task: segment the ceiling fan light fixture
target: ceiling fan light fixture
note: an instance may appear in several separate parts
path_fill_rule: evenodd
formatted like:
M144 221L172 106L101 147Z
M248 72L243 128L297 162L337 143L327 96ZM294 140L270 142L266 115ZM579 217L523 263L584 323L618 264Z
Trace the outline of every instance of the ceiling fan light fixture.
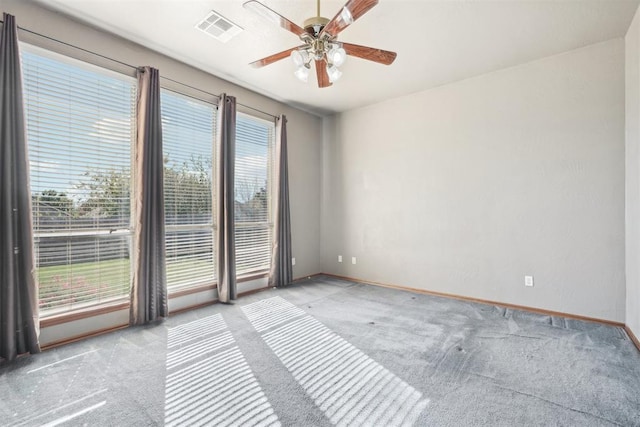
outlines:
M292 62L295 66L294 74L300 81L307 82L313 60L319 88L326 88L341 77L342 73L338 68L345 62L347 54L385 65L390 65L396 59L397 53L389 51L337 41L338 35L356 20L377 5L379 0L349 0L331 20L320 16L320 0L317 0L317 15L305 20L303 28L263 4L258 0L243 0L245 8L250 9L270 20L283 29L298 36L303 44L268 56L250 64L257 68L265 66L290 56Z
M297 67L296 71L294 73L295 76L301 81L305 83L308 81L309 71L309 67L305 64L302 65Z
M338 67L342 65L345 61L346 59L346 51L341 47L334 47L329 51L327 55L329 60L334 66Z
M342 72L334 65L327 65L327 72L329 79L330 83L334 83L342 76Z
M291 52L290 56L292 60L296 67L300 67L307 63L309 58L308 52L305 50L295 50Z

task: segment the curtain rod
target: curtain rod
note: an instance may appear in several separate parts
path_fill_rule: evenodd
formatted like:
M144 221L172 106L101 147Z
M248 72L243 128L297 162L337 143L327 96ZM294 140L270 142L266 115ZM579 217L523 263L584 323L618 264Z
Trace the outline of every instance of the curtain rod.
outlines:
M138 69L139 67L127 63L107 56L72 44L28 29L23 27L18 26L19 30L26 32L63 45L113 62L133 69ZM206 91L202 89L193 86L161 75L161 78L183 86L198 91L207 95L215 97L219 100L220 96ZM278 116L244 104L238 103L241 106L266 115L277 120ZM4 24L4 21L0 19L0 23Z

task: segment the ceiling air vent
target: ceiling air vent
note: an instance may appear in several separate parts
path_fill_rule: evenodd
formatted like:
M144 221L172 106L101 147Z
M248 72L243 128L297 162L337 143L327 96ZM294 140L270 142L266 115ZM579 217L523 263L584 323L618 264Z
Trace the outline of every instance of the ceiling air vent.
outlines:
M196 28L202 31L220 41L225 43L233 37L241 32L243 28L241 28L218 13L212 10L205 18L196 25Z

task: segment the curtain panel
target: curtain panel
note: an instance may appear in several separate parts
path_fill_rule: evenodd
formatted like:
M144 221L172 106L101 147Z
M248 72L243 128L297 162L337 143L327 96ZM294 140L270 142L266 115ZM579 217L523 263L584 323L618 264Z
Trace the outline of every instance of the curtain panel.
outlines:
M275 181L274 222L274 233L271 268L269 278L269 285L279 287L288 285L292 280L292 262L290 211L288 177L287 129L286 128L287 121L286 116L282 115L276 121L276 160L274 177Z
M27 152L20 57L15 17L5 13L0 42L0 237L0 359L12 362L19 354L39 352L38 294L34 276L34 264L32 217L29 175L29 164Z
M168 314L166 272L164 199L163 178L163 169L162 124L161 117L159 71L151 67L140 67L138 71L137 126L136 148L135 153L136 177L134 189L135 210L136 214L134 241L135 253L131 295L130 324L136 325L149 323Z
M234 184L235 164L236 118L236 98L222 93L218 108L217 159L217 195L216 199L217 249L217 276L218 296L219 302L228 303L237 298L237 291L235 257L235 188Z

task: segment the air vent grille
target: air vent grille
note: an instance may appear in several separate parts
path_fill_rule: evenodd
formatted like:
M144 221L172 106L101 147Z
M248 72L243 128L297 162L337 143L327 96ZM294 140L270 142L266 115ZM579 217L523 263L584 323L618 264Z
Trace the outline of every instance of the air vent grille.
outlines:
M228 41L233 37L241 32L242 28L235 24L218 13L212 10L205 18L196 25L196 28L224 43Z

